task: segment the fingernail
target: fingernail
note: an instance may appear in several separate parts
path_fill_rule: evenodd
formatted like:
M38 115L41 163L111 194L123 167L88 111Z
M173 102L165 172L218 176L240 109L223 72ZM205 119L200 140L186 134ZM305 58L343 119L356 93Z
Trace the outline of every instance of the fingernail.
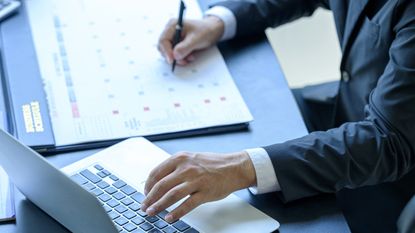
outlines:
M155 214L155 209L152 207L151 207L147 209L146 213L151 216Z
M167 60L168 64L172 64L173 61L172 60L170 57L167 57Z
M141 210L145 212L146 212L147 206L144 204L141 205Z
M165 220L168 222L172 222L173 220L173 216L171 214L167 214L165 217Z

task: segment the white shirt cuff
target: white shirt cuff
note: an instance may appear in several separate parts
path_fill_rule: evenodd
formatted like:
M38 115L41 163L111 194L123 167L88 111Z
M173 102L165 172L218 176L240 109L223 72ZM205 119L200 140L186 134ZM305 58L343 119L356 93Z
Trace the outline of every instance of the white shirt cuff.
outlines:
M230 39L234 37L236 33L237 25L236 17L235 16L232 11L225 7L221 6L214 6L205 12L206 16L210 15L215 16L221 19L224 23L224 32L220 40L222 41Z
M256 187L250 187L249 189L254 195L272 192L279 191L281 190L274 168L270 158L267 152L262 148L256 148L254 149L250 149L244 150L249 154L250 158L253 163L256 175L257 185Z

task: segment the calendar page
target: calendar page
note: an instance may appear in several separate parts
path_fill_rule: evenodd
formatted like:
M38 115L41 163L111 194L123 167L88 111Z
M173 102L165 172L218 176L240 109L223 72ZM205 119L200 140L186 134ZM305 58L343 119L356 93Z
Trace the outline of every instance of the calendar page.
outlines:
M67 0L63 1L49 0L27 0L26 4L38 61L47 97L56 146L137 136L143 136L249 122L253 119L228 71L223 58L218 49L214 47L196 54L197 61L185 67L176 67L175 73L156 49L158 38L169 19L178 15L179 1L175 0ZM202 14L196 0L186 0L185 20L201 18Z

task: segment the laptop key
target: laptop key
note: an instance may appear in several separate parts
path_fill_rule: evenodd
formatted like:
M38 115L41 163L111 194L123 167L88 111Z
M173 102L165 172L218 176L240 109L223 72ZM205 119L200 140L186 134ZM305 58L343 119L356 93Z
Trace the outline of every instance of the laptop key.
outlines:
M185 233L198 233L200 232L194 229L195 228L191 228L187 230L186 229Z
M104 208L106 212L108 212L112 211L112 208L111 207L107 205L103 205Z
M126 205L127 206L135 202L133 200L129 198L126 198L121 201L124 205Z
M131 195L131 199L132 198L136 201L140 203L142 203L145 198L145 197L142 193L136 192L138 193L133 193L135 194Z
M97 176L87 169L84 170L79 173L90 181L95 184L101 181L102 179Z
M111 195L112 194L118 191L117 190L117 189L111 186L105 189L105 191L109 194Z
M109 185L108 183L104 181L100 181L97 185L98 187L102 189L105 189L110 186Z
M146 220L151 223L153 223L159 220L160 219L156 216L150 216L146 217Z
M126 186L126 183L124 181L120 180L117 181L112 184L112 185L118 189L122 188L122 187Z
M115 221L114 222L120 226L121 226L127 223L129 221L127 219L121 216L119 218L115 219Z
M123 226L125 230L128 230L126 231L130 232L136 229L137 228L134 224L130 223L128 223Z
M138 214L143 217L144 217L148 216L146 212L145 212L140 209L140 210L137 211L137 215Z
M108 214L112 220L114 220L119 217L120 217L120 213L119 215L116 211L112 211L108 213Z
M95 195L95 196L99 196L99 195L103 194L103 191L97 188L93 189L92 191L89 191Z
M100 171L105 169L101 166L97 164L98 165L96 165L93 167Z
M177 231L174 227L170 226L168 226L162 230L164 233L176 233Z
M123 213L128 210L127 209L125 206L121 205L120 205L116 207L115 210L120 213Z
M129 185L127 185L123 187L122 186L121 191L127 195L130 195L138 191L135 190L137 189L135 189Z
M98 197L101 201L106 202L110 200L111 198L108 194L104 193Z
M85 184L84 183L83 188L86 189L88 191L92 190L96 188L95 185L89 182Z
M97 175L102 178L104 178L108 176L107 174L102 171L100 172L98 172Z
M158 216L162 219L164 220L166 215L169 213L168 211L164 210L162 211L158 214L156 215Z
M190 228L190 226L181 220L178 221L173 224L174 227L180 231L184 231L189 228Z
M114 181L118 181L120 179L118 177L114 175L111 175L108 177Z
M107 170L105 169L100 172L102 172L107 176L111 175L111 173Z
M129 208L134 211L138 211L141 207L141 205L137 203L134 203L130 205L129 204Z
M80 175L78 174L74 174L76 175L72 175L71 178L72 180L81 185L82 185L88 182L89 181Z
M126 197L126 195L121 192L116 192L118 193L114 193L112 196L118 200L120 200Z
M144 223L140 225L140 228L146 231L148 231L154 227L150 224L151 223L145 222Z
M107 202L106 203L107 205L113 208L114 208L120 204L119 202L114 199L112 199Z
M133 211L129 210L125 211L127 212L124 212L123 216L127 218L127 219L131 219L135 217L136 216L137 216Z
M140 217L135 217L135 218L131 220L134 224L139 225L144 222L144 221L145 220Z
M169 225L165 222L166 221L160 220L152 224L155 226L159 229L163 229L164 228Z
M145 233L145 231L141 230L143 229L138 228L137 229L131 232L132 233Z
M151 230L147 232L150 233L162 233L162 231L158 230L160 229L154 228Z

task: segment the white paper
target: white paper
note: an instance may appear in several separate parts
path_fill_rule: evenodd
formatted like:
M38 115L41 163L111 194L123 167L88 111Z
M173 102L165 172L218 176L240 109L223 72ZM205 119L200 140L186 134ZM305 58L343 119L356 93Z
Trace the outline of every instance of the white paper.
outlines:
M178 14L179 1L167 0L111 0L67 0L63 1L45 0L26 0L36 52L48 100L52 125L57 146L92 141L174 132L207 127L240 123L251 121L252 117L236 87L221 55L216 47L196 54L197 62L186 67L177 67L175 73L171 73L171 66L167 64L157 50L158 38L168 20ZM186 4L185 18L201 18L201 12L195 0L188 0Z

